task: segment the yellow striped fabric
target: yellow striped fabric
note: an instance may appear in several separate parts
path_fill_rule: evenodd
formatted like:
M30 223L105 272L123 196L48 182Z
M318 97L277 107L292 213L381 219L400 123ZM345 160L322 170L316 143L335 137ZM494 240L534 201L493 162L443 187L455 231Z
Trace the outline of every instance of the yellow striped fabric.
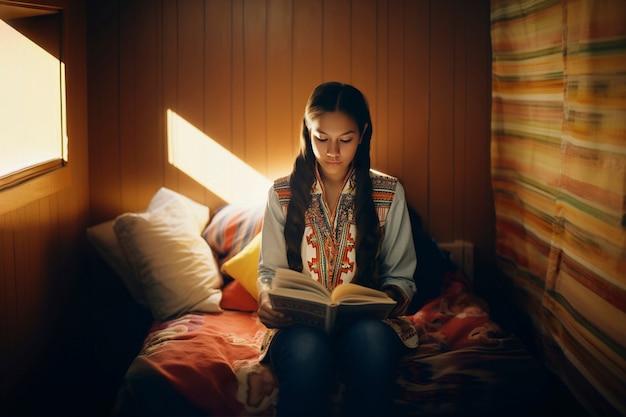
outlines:
M547 364L555 371L590 412L599 415L626 415L626 0L492 0L491 23L493 57L492 130L492 178L496 211L497 251L499 267L512 282L517 305L530 317L535 329L539 349Z

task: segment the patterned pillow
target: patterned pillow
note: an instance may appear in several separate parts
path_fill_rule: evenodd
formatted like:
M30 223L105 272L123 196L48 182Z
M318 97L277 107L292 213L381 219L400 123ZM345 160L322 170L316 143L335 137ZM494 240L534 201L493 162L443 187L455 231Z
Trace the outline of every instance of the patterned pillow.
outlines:
M264 204L250 207L230 204L220 207L212 217L210 222L201 235L207 242L214 252L220 267L233 256L241 251L261 230L265 206Z
M258 276L258 268L260 251L261 237L261 233L259 233L238 253L232 257L221 266L221 272L227 275L237 281L257 300L257 288L256 284Z
M211 221L205 229L202 235L212 249L217 259L220 268L228 261L243 250L261 231L265 204L249 207L228 204L218 209L212 217ZM254 311L258 308L257 301L243 285L223 271L224 284L221 305L222 309L245 311Z

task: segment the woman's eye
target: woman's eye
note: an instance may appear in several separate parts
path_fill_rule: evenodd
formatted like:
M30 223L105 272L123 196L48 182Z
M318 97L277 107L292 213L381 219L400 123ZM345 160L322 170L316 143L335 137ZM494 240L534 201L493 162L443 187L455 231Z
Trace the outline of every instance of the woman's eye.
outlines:
M315 137L316 140L320 142L326 142L328 139L327 138Z
M340 142L345 143L350 143L352 140L352 138L346 138L344 139L340 139Z

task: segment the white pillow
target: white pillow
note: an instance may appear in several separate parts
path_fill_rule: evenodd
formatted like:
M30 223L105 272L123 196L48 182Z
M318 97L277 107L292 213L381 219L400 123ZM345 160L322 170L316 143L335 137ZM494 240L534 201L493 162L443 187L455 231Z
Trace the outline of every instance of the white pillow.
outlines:
M87 228L87 237L98 253L120 278L137 303L145 307L147 307L144 297L142 288L131 266L127 260L119 244L115 233L113 229L114 220L110 220Z
M202 233L209 220L210 214L209 207L201 204L185 196L165 187L161 187L152 198L147 209L148 212L155 212L165 210L169 212L176 211L184 211L180 215L184 216L186 221L192 221L196 224L198 232Z
M211 249L200 233L208 221L209 209L173 191L163 188L153 197L146 213L125 213L116 218L113 227L119 243L126 257L141 285L146 302L156 320L166 320L192 311L201 312L222 312L220 308L222 277Z

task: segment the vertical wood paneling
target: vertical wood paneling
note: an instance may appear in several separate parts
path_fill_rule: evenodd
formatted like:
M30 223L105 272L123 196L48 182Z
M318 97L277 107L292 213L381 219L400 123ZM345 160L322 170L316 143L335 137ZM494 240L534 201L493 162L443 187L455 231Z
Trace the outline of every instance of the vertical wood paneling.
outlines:
M465 23L466 17L466 7L465 3L454 2L453 20L454 34L453 82L454 86L454 106L453 111L454 117L453 121L454 135L453 139L454 147L454 157L453 162L455 169L453 175L454 191L453 198L454 203L452 207L453 213L452 230L456 237L464 238L464 223L463 218L465 211L464 193L466 188L465 161L467 149L466 114L467 98L466 93L467 89L466 80L466 38L465 34L466 28Z
M114 107L108 114L118 119L104 127L104 116L93 118L93 149L107 150L108 166L93 164L104 171L92 173L92 189L106 188L106 178L120 178L121 195L136 195L135 202L114 203L116 193L109 191L106 198L91 194L98 221L107 213L110 218L124 211L142 209L151 177L167 186L213 206L222 203L207 190L166 162L166 131L150 125L150 114L163 115L168 107L270 179L289 171L296 151L304 103L312 88L324 80L337 79L355 84L369 97L374 125L371 166L402 178L409 203L419 211L428 231L439 241L462 238L476 242L478 251L493 244L489 170L489 0L470 1L310 0L217 1L207 0L148 2L144 0L136 6L142 12L114 18L99 34L94 45L121 64L118 72L111 65L93 69L93 96L106 101L97 108ZM114 93L100 91L103 85L114 85L117 78L131 93L118 91L121 100L132 93L135 132L143 137L136 140L134 162L107 141L120 141L121 135L99 135L98 129L129 125L122 111L131 105L118 103ZM115 24L126 20L136 28L136 42L117 42ZM134 55L135 75L147 76L134 87L119 77L129 77L124 57ZM162 108L145 107L139 110L139 103L158 102ZM138 172L136 166L142 157L141 166L153 174ZM124 129L124 140L131 140L130 127ZM158 135L157 144L146 137ZM132 13L125 5L119 12Z
M288 174L292 166L285 162L294 159L293 147L289 145L294 138L291 133L293 130L291 113L292 105L291 89L293 72L291 55L293 38L292 31L293 24L292 17L292 2L288 0L268 0L267 9L267 54L266 65L267 69L265 85L267 89L265 108L266 108L266 118L267 144L264 150L267 161L266 177L274 178Z
M491 101L491 49L484 47L484 43L490 44L490 11L488 2L467 3L466 31L464 35L466 39L467 104L465 108L467 119L466 131L467 137L466 156L465 160L464 205L463 238L475 242L475 262L477 266L493 263L495 255L495 217L491 184L490 145L490 117L485 117L484 113L490 111Z
M15 280L13 293L16 301L14 307L13 314L8 317L14 318L14 339L15 343L14 360L18 369L24 369L24 362L23 350L19 347L27 348L22 339L23 337L24 303L19 300L26 300L27 294L25 294L25 280L28 279L26 268L28 257L28 252L26 248L27 242L27 233L25 225L25 208L23 207L12 212L12 227L15 232L13 241L15 260L15 276L20 278Z
M25 348L20 350L20 354L23 358L22 362L26 363L28 357L37 354L36 342L37 336L32 332L38 330L38 316L41 312L42 290L45 286L45 282L42 282L42 275L41 264L32 261L32 256L39 258L43 256L39 231L42 226L39 220L40 212L40 205L38 200L24 207L24 234L25 240L23 248L24 252L23 263L24 279L18 281L18 300L25 300L30 299L31 303L19 303L18 317L19 321L19 344Z
M387 56L388 76L386 80L388 95L386 106L388 119L387 130L380 133L385 136L379 136L379 140L387 144L387 159L383 160L380 169L390 174L398 177L403 181L405 177L412 174L409 169L405 172L403 153L405 137L404 132L404 83L406 75L404 71L404 55L405 41L404 2L398 1L390 1L388 9L389 16Z
M19 346L17 339L18 337L18 322L17 305L18 301L16 288L17 282L15 236L20 234L15 226L13 218L17 216L16 211L3 215L4 220L3 237L3 254L4 284L3 303L6 307L3 311L3 322L6 329L7 338L4 346L6 350L2 356L5 360L3 366L4 381L3 390L10 386L12 381L15 377L19 368L17 361Z
M232 122L232 151L234 155L240 158L244 158L245 148L245 134L246 130L245 125L245 70L246 66L244 40L244 11L243 0L232 0L232 7L232 82L231 86L232 96L231 118Z
M266 97L268 92L266 84L267 80L267 10L266 1L244 2L244 28L244 81L245 93L244 97L245 137L245 151L242 157L250 166L264 175L267 175L267 161L266 157L267 137L267 106Z
M373 97L375 90L376 74L375 70L376 62L376 39L377 35L376 30L376 0L364 0L351 3L350 45L351 53L351 73L350 78L352 83L358 86L369 97Z
M388 69L389 65L388 42L389 42L388 1L384 0L377 0L376 9L377 22L376 27L377 41L375 46L377 51L376 70L377 84L375 112L372 115L374 125L372 153L371 158L372 167L383 171L387 171L387 142L388 138L387 133L389 111L387 105L389 98L387 82L389 75Z
M119 103L120 90L118 65L119 61L119 44L116 40L119 35L119 14L117 8L117 2L106 2L107 7L98 9L98 13L90 15L89 23L91 24L89 58L91 67L108 76L98 78L98 88L90 88L89 114L90 124L98 127L89 131L90 138L89 155L90 173L89 177L90 187L93 192L91 196L91 215L94 222L106 221L110 213L118 213L122 211L121 194L122 190L121 175L119 117L120 108Z
M232 116L232 107L233 97L232 93L233 75L233 9L231 3L221 0L212 0L205 2L205 38L210 41L205 41L205 55L204 59L205 73L205 84L204 89L205 103L204 130L207 136L221 144L228 151L233 152ZM207 190L206 203L213 207L218 206L222 199Z
M233 20L231 3L220 0L213 0L206 3L205 32L206 39L205 46L205 87L204 91L205 99L205 114L204 118L205 132L208 136L217 141L228 150L232 150L233 140L232 136L231 109L232 104L231 87L233 80Z
M81 268L84 255L84 229L88 223L89 197L87 126L87 92L85 26L85 2L70 2L62 0L46 0L44 4L62 8L64 12L64 57L66 84L67 124L69 164L65 171L69 181L59 191L21 205L11 202L16 208L0 217L0 358L0 399L5 400L6 396L35 365L55 346L60 346L65 336L61 324L67 309L67 299L85 273ZM103 88L114 86L108 91L95 91L94 96L97 100L108 94L117 94L120 88L115 81L117 67L110 78L103 81ZM105 181L115 181L115 171L111 172L111 166L104 163L95 166L102 169L96 176L98 186ZM114 192L108 193L106 185L100 191L104 191L105 198L95 197L102 207L118 204ZM93 107L101 112L95 122L105 125L109 114L106 109L112 105L108 97L104 101L105 105ZM118 140L118 132L101 125L100 145L109 140ZM110 157L115 165L119 160L119 149ZM103 63L103 72L108 68L96 53L94 61ZM7 204L5 195L0 196L0 206ZM93 40L97 45L102 38L96 36ZM117 37L118 31L116 27L112 32ZM110 187L118 192L119 186ZM99 157L106 156L104 151Z
M431 2L431 21L438 23L431 26L430 69L431 74L430 107L429 157L431 161L431 168L429 172L429 231L443 241L448 241L454 239L455 235L452 222L453 218L454 202L453 197L455 193L454 173L457 168L454 163L454 109L453 105L455 97L454 72L454 49L453 0L440 0Z
M430 50L429 46L430 18L429 3L406 0L404 13L405 29L404 67L405 67L403 120L404 126L404 135L403 140L405 148L403 153L404 165L407 169L403 178L405 188L412 191L407 194L407 200L420 214L422 221L428 224L428 197L428 187L430 163L429 158L429 91L430 83L428 67Z
M357 2L352 2L351 19L351 51L351 73L350 82L359 88L367 98L370 105L370 111L372 115L376 113L376 71L377 51L375 47L376 43L376 31L371 29L376 27L376 0L364 0Z
M205 98L203 86L205 70L204 66L205 38L205 12L203 0L178 1L177 61L178 67L177 82L178 88L176 92L178 96L176 109L179 115L192 124L201 131L205 130L204 118L205 114L204 108ZM179 190L186 195L198 201L204 201L204 189L196 180L183 173L179 173ZM201 159L200 155L196 156Z
M350 0L324 0L323 5L323 29L322 33L323 37L323 55L322 59L323 69L323 81L331 81L350 82L351 77L351 61L352 57L351 38Z
M161 17L162 47L162 85L163 107L160 112L165 112L169 109L179 113L178 104L178 62L179 58L178 53L178 7L177 2L171 1L162 1L160 5L162 10ZM167 156L163 158L164 168L164 186L174 190L179 190L179 170L170 164ZM164 143L164 149L167 155L168 143L168 127L167 120L165 120L165 128L163 137L161 139ZM124 207L118 214L126 210L138 209Z
M137 147L136 159L137 173L137 193L136 200L138 205L147 205L151 197L163 182L163 162L164 154L163 127L165 122L160 85L161 80L159 31L160 17L160 8L153 5L153 0L138 0L135 12L143 18L136 21L136 42L137 46L135 55L136 81L135 102L136 122L135 127Z
M11 251L12 247L12 234L9 222L9 218L11 214L0 215L0 295L0 317L5 317L0 322L0 369L6 370L0 375L0 386L3 390L10 385L11 376L15 374L14 370L10 368L12 363L11 346L11 340L13 336L10 318L15 317L11 313L11 301L16 299L10 294L13 274L11 273L13 258Z
M293 2L293 42L292 63L293 67L292 90L292 114L293 126L290 141L293 145L293 155L299 148L299 135L301 130L303 111L308 97L314 87L322 82L323 76L322 62L323 40L323 0L313 0L304 2Z
M137 137L137 115L136 110L138 106L136 92L138 73L136 66L136 56L139 49L137 35L137 2L120 2L120 47L119 68L120 74L119 85L120 93L118 107L120 112L119 117L120 123L119 142L120 140L121 176L122 185L121 189L122 207L139 207L141 203L137 200L138 184L138 172L141 168L138 162L138 157L140 153L140 142Z

